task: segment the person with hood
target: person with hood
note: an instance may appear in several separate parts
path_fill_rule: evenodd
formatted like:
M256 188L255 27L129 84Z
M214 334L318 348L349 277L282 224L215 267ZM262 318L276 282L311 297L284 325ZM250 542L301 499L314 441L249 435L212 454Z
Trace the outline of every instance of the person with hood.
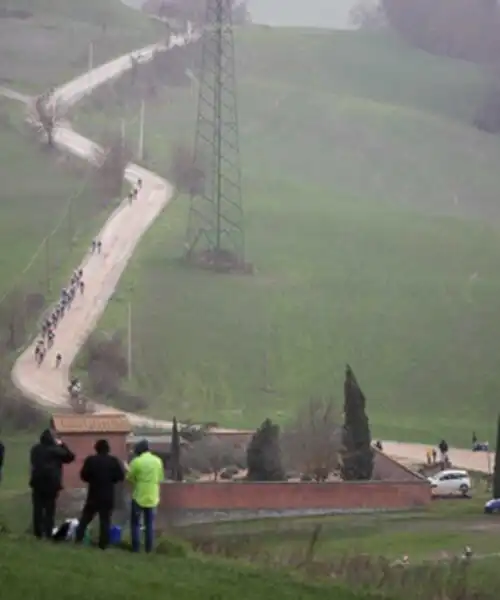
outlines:
M131 519L131 532L132 550L138 553L140 549L140 531L141 517L143 517L145 541L145 550L148 554L153 548L153 534L154 512L160 501L160 485L164 478L164 467L161 459L150 452L147 440L142 440L136 445L135 456L129 465L126 479L132 486Z
M54 527L57 498L62 489L62 464L68 464L74 461L75 455L62 441L55 438L50 430L46 429L41 435L39 443L33 446L30 453L31 474L30 485L32 492L33 527L35 537L40 538L46 537L51 539Z
M448 454L449 448L448 444L444 438L440 442L438 447L440 451L443 464L445 466L448 461Z
M87 457L84 462L80 474L82 481L88 484L87 496L75 535L76 542L82 542L87 528L97 513L99 517L99 545L100 549L106 549L109 544L109 537L112 513L114 508L115 484L124 481L125 475L124 469L118 458L110 454L110 447L107 439L99 439L94 447L96 453Z

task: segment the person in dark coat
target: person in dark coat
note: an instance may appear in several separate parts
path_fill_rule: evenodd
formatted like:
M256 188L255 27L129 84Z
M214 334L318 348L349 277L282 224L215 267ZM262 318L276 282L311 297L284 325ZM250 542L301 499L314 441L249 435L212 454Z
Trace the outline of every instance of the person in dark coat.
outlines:
M88 456L85 460L80 475L81 479L88 484L87 496L75 537L77 542L83 541L86 529L97 513L99 516L99 547L104 550L109 544L109 537L112 513L114 508L115 484L124 481L125 475L124 469L118 458L110 454L110 448L107 440L102 439L97 441L94 447L97 454Z
M62 464L68 464L74 461L75 455L62 441L55 439L50 430L46 429L41 435L39 443L32 447L30 455L31 470L30 485L32 492L33 526L34 535L38 538L51 538L55 521L56 504L59 493L62 489Z

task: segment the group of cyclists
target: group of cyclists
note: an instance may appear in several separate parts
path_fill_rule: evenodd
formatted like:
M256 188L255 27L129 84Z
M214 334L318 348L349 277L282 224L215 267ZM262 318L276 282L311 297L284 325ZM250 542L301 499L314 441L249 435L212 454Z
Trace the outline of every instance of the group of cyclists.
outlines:
M133 200L137 198L139 192L142 188L142 179L138 178L137 185L132 187L128 195L129 202L130 204L134 201Z
M84 294L85 286L83 279L83 270L80 268L73 273L68 286L62 289L59 300L48 317L45 318L42 325L41 336L38 340L35 346L35 360L39 366L43 363L49 350L53 347L55 338L55 331L65 314L70 308L78 292L82 295ZM69 392L72 397L79 396L81 385L77 378L72 378L68 387ZM130 203L137 198L139 192L142 188L142 179L138 179L137 184L131 188L128 197ZM100 240L93 240L91 248L92 253L100 254L102 249L102 244ZM58 351L55 358L55 367L59 368L62 361L62 355Z
M78 292L83 295L85 289L85 285L83 279L83 270L80 268L73 273L68 286L62 289L59 300L53 309L50 315L45 318L42 325L41 337L37 342L35 348L35 359L39 367L45 359L47 352L53 347L55 338L55 330L67 311L69 310ZM62 361L62 355L58 352L56 355L55 365L57 369Z

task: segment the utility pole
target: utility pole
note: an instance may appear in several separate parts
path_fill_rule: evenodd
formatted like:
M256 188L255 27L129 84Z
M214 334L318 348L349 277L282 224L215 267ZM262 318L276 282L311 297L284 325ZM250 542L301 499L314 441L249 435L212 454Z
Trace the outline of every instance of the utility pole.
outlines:
M120 122L121 130L121 139L122 147L126 146L125 145L125 141L126 127L125 120L123 117Z
M130 300L128 303L128 322L127 333L128 335L127 350L128 378L130 382L132 378L132 304Z
M89 86L91 83L91 73L93 69L93 63L94 61L93 57L94 51L94 45L92 41L89 43L88 52L88 68Z
M140 111L139 134L138 157L141 161L144 157L144 137L145 115L145 100L142 100L141 103Z
M50 255L50 237L47 237L45 241L45 256L46 278L46 290L49 295L51 291L51 277L50 270L51 272Z
M68 244L69 248L71 248L73 243L73 203L74 202L70 201L68 207Z

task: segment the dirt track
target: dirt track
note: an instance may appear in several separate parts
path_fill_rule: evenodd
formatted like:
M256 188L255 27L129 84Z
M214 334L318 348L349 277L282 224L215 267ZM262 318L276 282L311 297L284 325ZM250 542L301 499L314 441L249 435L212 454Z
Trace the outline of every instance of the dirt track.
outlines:
M20 356L13 367L12 379L17 388L29 399L51 410L68 406L67 388L69 369L78 351L96 324L112 294L127 263L141 237L172 198L172 185L155 174L135 165L130 165L127 171L127 179L134 184L140 176L143 181L143 188L138 198L130 207L126 200L111 216L98 236L103 242L103 255L87 255L80 266L84 270L85 295L76 299L70 311L58 327L54 348L48 355L44 364L39 368L34 361L34 346L33 342ZM141 61L147 61L153 56L155 45L118 58L57 88L54 94L55 101L72 105L99 85L127 70L131 65L130 57L134 56ZM97 145L65 126L58 129L55 136L56 143L78 156L92 161ZM427 445L383 441L386 453L406 463L424 462ZM450 449L450 457L454 465L483 472L488 472L488 461L486 453L474 453L468 450ZM171 422L155 420L138 415L126 413L133 425L145 425L162 428L170 427ZM26 98L14 91L0 88L0 94L26 103ZM64 362L59 370L54 367L55 352L61 352ZM181 45L189 41L186 37L174 36L173 45ZM97 410L101 412L117 412L114 408L98 405Z
M140 177L143 181L143 187L137 199L131 206L126 199L108 220L98 236L103 246L102 255L87 255L80 266L84 272L85 294L76 298L71 309L58 326L54 346L41 366L34 362L34 343L25 349L14 365L12 376L13 381L26 397L51 410L67 406L68 400L67 390L69 369L78 351L96 324L115 288L121 275L139 240L172 197L172 188L168 182L144 169L135 165L129 165L125 177L134 185ZM152 57L155 47L151 46L119 58L95 69L56 89L53 96L54 101L70 106L99 85L123 72L131 66L130 56L140 57L143 62ZM98 146L65 126L57 128L54 138L56 144L85 159L92 161ZM137 415L128 415L134 425L143 424L160 427L170 426L170 422L160 422ZM54 360L56 352L61 352L64 361L60 369L55 369ZM182 45L188 40L179 36L172 39L171 45ZM98 411L110 412L116 410L109 407L97 406ZM13 91L7 91L10 97L17 96Z

